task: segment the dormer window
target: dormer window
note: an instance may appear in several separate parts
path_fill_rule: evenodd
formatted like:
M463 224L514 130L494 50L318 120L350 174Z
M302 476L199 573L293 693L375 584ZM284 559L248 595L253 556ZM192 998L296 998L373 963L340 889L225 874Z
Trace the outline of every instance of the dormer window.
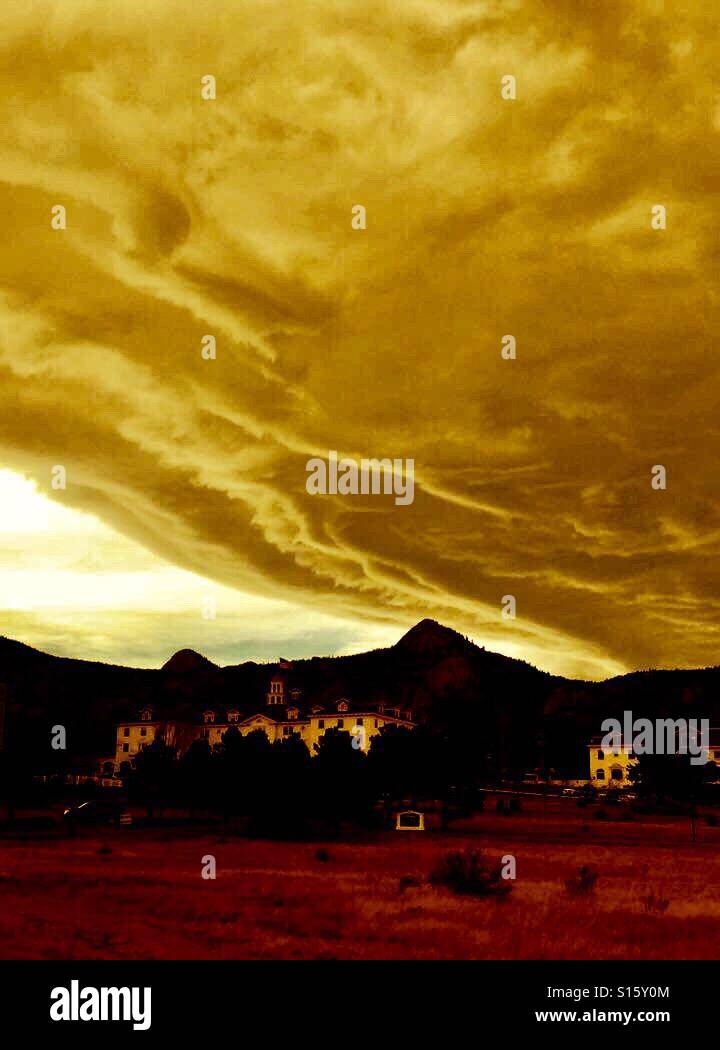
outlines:
M215 712L208 710L204 712L203 717L205 724L210 724L215 722Z
M288 708L287 715L289 720L297 720L299 712L297 708Z
M152 716L152 712L150 708L143 708L140 713L140 720L148 722L151 721Z
M384 703L382 703L378 705L378 712L382 715L385 711L385 707Z
M239 720L239 712L236 710L230 710L227 714L227 718L229 723L237 723Z
M338 712L347 712L349 709L349 703L344 699L337 704L337 708Z
M301 694L301 690L297 688L293 688L290 692L291 699L296 702L299 701Z
M318 714L322 712L324 708L320 705L314 705L311 709L312 714Z

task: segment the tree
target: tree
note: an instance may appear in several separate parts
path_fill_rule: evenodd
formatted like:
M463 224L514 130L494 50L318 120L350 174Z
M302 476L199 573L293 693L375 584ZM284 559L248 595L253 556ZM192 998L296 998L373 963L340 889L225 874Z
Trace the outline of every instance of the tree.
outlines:
M261 728L244 735L234 726L225 732L213 760L218 762L218 774L214 781L217 805L224 815L226 821L232 816L240 814L252 816L261 808L267 791L270 773L269 759L271 746L266 734Z
M149 819L154 818L156 806L160 806L166 801L174 786L176 764L175 751L157 736L147 747L139 752L135 758L135 767L131 783L133 793L147 805L147 814Z
M368 823L372 816L374 796L368 772L367 757L361 749L354 747L350 733L332 727L326 731L319 742L314 745L316 754L312 762L312 791L314 812L334 825L335 830L338 834L343 820Z
M368 755L369 771L377 794L395 801L407 798L413 800L423 797L441 797L445 786L444 765L441 755L445 747L443 738L421 726L413 730L393 725L384 726L372 739Z
M179 788L181 796L190 809L192 816L198 806L202 807L208 805L214 796L213 785L215 766L210 746L206 739L195 739L180 760L178 767Z
M708 762L702 765L695 765L691 763L689 755L642 754L636 756L637 760L629 769L628 776L632 784L637 787L639 794L645 797L651 796L661 799L694 803L703 799L709 794L708 786L720 780L720 771L714 763Z
M258 834L275 838L301 838L306 836L310 804L310 784L312 759L305 743L298 734L294 733L273 743L265 759L264 774L261 778L262 790L256 794L253 807L249 830L251 834Z

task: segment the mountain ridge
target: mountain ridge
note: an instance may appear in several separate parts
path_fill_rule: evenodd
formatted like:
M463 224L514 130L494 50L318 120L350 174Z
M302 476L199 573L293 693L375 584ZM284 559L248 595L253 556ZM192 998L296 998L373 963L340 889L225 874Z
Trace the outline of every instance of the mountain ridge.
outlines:
M321 660L348 660L401 648L418 653L437 651L443 645L474 650L492 659L507 662L508 668L512 665L567 682L593 686L625 681L632 677L649 675L700 674L720 671L720 664L700 667L658 667L638 668L599 680L572 678L546 671L526 661L487 649L451 628L425 617L407 631L391 646L338 656L328 654L320 656L301 657L289 662L295 665ZM211 669L223 671L247 667L273 668L280 665L281 660L265 661L247 660L237 664L217 664L201 653L190 648L176 650L160 667L138 667L79 657L51 653L5 635L0 635L0 683L2 679L2 668L9 651L21 654L27 658L81 665L86 668L104 668L129 672L157 673L161 672L186 673Z
M565 678L476 645L453 629L426 618L413 626L392 646L344 656L317 656L296 660L219 666L192 649L179 649L160 668L134 668L48 654L13 639L0 638L0 700L5 693L16 729L8 737L33 749L48 747L53 724L64 724L75 755L104 756L114 751L114 725L119 721L137 718L140 706L152 706L160 719L196 720L206 707L237 708L246 716L265 710L270 677L281 669L290 686L298 689L304 704L328 705L345 696L357 703L382 704L411 711L416 720L439 732L465 734L471 747L502 755L503 760L521 768L533 768L540 760L556 766L586 764L586 742L599 731L601 721L631 709L637 717L676 717L680 714L710 718L712 725L720 725L720 701L717 697L718 668L637 671L596 683Z

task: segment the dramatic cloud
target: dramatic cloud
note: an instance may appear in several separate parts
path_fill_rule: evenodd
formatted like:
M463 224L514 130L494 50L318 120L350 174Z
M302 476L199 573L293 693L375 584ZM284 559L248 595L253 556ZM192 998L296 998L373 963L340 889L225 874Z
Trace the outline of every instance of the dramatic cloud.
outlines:
M11 3L0 47L0 207L6 233L0 271L0 465L23 473L66 506L92 514L167 562L236 590L302 608L309 620L328 615L392 634L429 614L491 646L554 670L596 677L630 666L718 663L720 620L715 400L718 299L715 195L720 187L720 96L715 85L714 15L704 3L607 2L597 7L564 0L507 3L422 0L141 4L60 0L44 4ZM346 456L415 459L415 501L399 508L390 497L309 496L304 463L332 449ZM517 597L517 620L501 620L500 601L508 593ZM511 332L517 340L517 360L500 358L501 338ZM208 333L217 339L217 360L203 360L200 340ZM51 468L67 468L67 490L50 491ZM651 488L651 467L667 467L667 490ZM67 209L67 230L51 229L51 207ZM351 209L367 208L367 230L351 229ZM501 98L501 77L517 79L516 100ZM216 77L217 99L201 98L201 78ZM651 208L667 209L667 229L651 228Z

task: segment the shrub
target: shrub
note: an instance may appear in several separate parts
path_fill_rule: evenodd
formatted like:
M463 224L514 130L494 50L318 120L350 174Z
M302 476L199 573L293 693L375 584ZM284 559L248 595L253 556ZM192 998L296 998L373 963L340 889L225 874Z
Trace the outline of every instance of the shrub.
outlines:
M414 876L408 875L403 875L399 881L398 890L401 894L407 889L413 887L420 887L420 880Z
M570 878L565 881L565 886L568 893L572 896L585 896L594 892L599 875L598 871L593 867L589 865L582 865L579 870L577 875Z
M663 914L668 908L670 901L653 892L651 892L644 897L640 898L646 912L651 913Z
M480 851L468 849L463 851L456 851L446 854L436 865L429 876L429 883L445 886L457 894L485 897L490 896L503 897L510 893L512 888L509 882L502 877L500 864L492 866L485 862Z

